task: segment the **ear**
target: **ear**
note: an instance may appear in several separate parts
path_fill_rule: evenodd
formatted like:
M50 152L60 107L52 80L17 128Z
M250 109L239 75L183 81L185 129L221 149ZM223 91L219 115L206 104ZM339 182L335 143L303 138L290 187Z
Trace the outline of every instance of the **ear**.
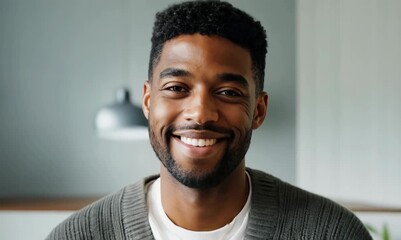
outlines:
M142 107L143 112L146 118L149 119L150 100L150 98L151 86L148 80L144 83L143 90Z
M267 113L268 100L268 96L266 92L261 92L258 97L256 101L256 104L254 116L252 128L255 129L259 128L262 124L263 123Z

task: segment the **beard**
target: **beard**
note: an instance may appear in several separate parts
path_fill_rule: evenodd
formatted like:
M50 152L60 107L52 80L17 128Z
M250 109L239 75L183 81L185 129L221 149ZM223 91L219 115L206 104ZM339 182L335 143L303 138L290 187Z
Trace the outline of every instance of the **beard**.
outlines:
M161 162L171 175L180 183L190 188L205 189L212 188L218 185L232 173L245 157L245 155L249 148L252 134L252 129L246 130L245 134L239 143L235 144L232 144L234 137L234 132L228 129L216 126L210 123L208 123L201 125L189 125L177 127L171 126L167 127L163 134L162 141L158 141L151 125L149 125L149 135L151 144L154 151ZM202 130L208 130L227 134L232 137L227 138L228 143L222 157L214 168L210 170L187 170L182 168L172 156L170 148L170 142L174 131L183 129ZM148 123L151 123L150 118Z

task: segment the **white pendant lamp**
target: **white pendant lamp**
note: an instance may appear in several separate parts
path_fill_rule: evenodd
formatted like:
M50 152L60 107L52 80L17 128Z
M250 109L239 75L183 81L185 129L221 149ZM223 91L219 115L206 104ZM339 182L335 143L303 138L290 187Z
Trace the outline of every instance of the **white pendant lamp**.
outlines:
M95 120L95 125L98 136L105 139L122 140L133 140L148 139L148 135L147 120L144 116L143 112L141 108L132 104L130 100L130 95L129 90L125 88L121 88L116 91L116 97L115 102L102 108L97 112Z

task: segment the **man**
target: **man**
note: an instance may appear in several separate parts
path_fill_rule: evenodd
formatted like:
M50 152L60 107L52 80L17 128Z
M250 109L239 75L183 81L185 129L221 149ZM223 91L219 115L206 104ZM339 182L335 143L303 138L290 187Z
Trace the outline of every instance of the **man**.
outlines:
M149 80L144 84L143 105L144 113L149 122L149 134L152 146L161 163L159 176L152 176L100 200L76 213L53 230L48 239L215 239L371 239L363 225L352 213L329 200L299 189L263 172L246 168L244 158L250 144L252 131L262 125L266 114L268 98L263 90L265 59L267 48L266 34L262 26L251 17L227 3L216 1L198 1L176 4L157 14L153 32L149 68Z

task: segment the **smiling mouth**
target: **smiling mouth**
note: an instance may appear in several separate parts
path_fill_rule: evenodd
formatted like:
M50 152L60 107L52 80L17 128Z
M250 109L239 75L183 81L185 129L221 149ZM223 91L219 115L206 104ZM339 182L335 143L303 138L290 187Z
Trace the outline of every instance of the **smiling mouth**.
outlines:
M197 147L206 147L214 145L217 141L217 139L205 139L191 138L182 136L181 135L180 140L186 144Z

